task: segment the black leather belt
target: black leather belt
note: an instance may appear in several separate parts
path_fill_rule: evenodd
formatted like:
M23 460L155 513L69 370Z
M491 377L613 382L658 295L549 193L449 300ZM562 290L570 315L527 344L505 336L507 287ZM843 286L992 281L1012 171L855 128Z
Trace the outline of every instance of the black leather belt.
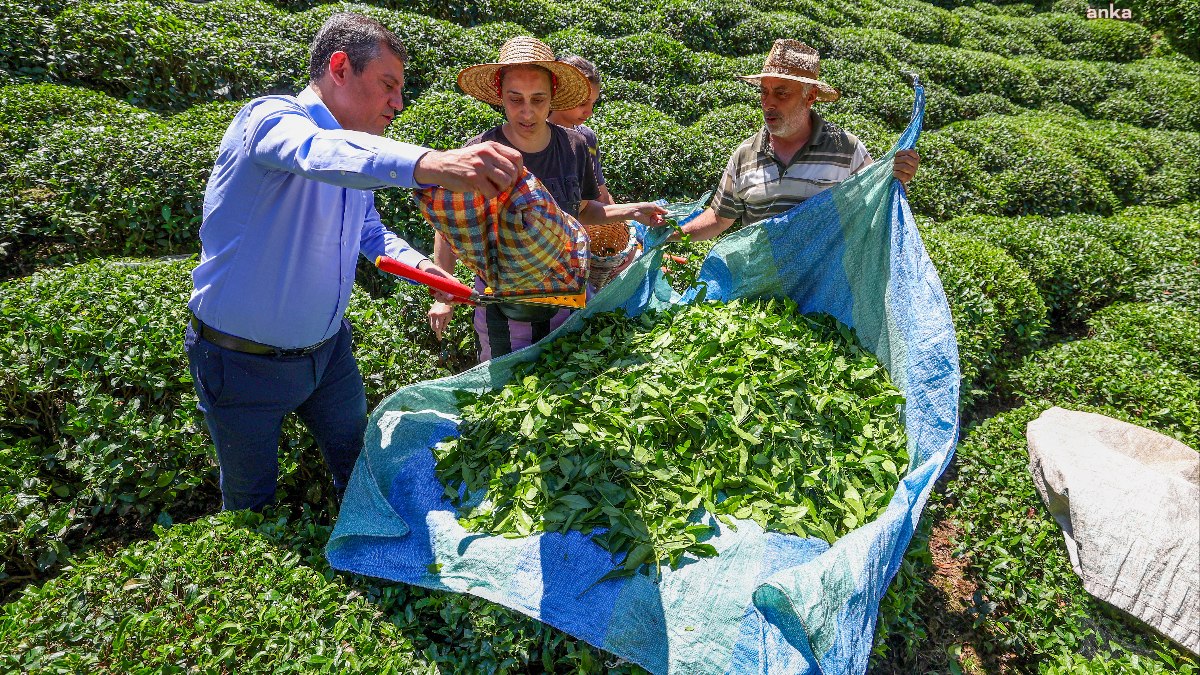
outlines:
M248 340L220 332L205 324L193 315L190 323L200 336L211 343L230 350L246 353L260 355L289 356L301 356L308 355L316 351L330 341L333 337L329 338L309 347L285 349Z

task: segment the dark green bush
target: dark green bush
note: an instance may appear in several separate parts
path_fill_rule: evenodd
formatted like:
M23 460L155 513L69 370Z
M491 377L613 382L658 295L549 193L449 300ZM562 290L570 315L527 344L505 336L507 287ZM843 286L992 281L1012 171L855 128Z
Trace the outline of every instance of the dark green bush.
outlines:
M936 493L931 501L942 504L951 531L956 532L955 553L968 563L968 580L979 587L969 611L975 616L976 637L970 641L986 663L1001 658L1018 672L1037 672L1040 666L1063 652L1108 653L1113 656L1140 654L1142 659L1195 666L1195 660L1085 591L1066 556L1059 527L1046 509L1029 474L1025 427L1051 404L1038 401L990 419L966 433L957 450L955 479L945 484L945 494ZM1141 424L1147 423L1128 408L1095 408L1059 403ZM1141 377L1137 371L1121 371L1121 377ZM1168 433L1172 429L1151 423L1151 428Z
M1200 378L1200 315L1165 305L1146 303L1124 303L1107 307L1094 314L1088 322L1090 334L1098 340L1127 343L1158 354L1168 364L1193 377Z
M837 6L818 0L754 0L754 4L762 11L774 11L794 13L823 25L831 27L840 27L853 25L852 20L841 12Z
M989 394L998 374L1018 358L1029 352L1040 342L1047 327L1047 308L1029 278L1016 262L1001 249L964 234L938 229L927 229L924 233L925 246L938 271L949 303L957 337L962 378L960 400L964 408Z
M193 669L199 671L343 672L394 673L436 672L436 668L415 654L409 638L364 598L336 580L330 580L304 565L297 554L281 549L246 526L256 519L245 513L217 516L159 531L157 540L138 543L114 556L97 553L77 561L69 572L39 588L31 588L0 613L0 669L12 672L130 672L156 669L171 672Z
M1062 18L1058 15L1042 19L1056 34L1067 48L1069 57L1082 60L1126 62L1149 56L1153 48L1151 32L1138 23L1131 21L1105 20L1091 20L1081 17Z
M757 90L739 81L729 78L722 78L695 84L669 85L661 84L654 88L650 98L646 103L669 115L681 125L691 124L703 115L713 110L743 103L757 103L758 97Z
M908 185L907 192L911 207L915 213L932 216L939 219L950 218L958 214L989 210L993 208L989 198L989 176L980 165L979 159L972 153L956 145L950 134L932 132L921 135L917 148L921 157L921 164L914 178Z
M1092 114L1096 105L1112 92L1122 78L1120 68L1111 64L1056 60L1037 54L1023 56L1014 60L1030 72L1036 80L1038 89L1044 101L1066 104L1088 115Z
M6 573L16 578L39 575L61 563L64 553L96 538L133 535L158 519L216 507L215 463L189 377L182 342L194 260L137 262L108 260L47 272L4 284L0 306L0 451L16 459L15 473L2 476L27 512L0 518L5 546L0 555ZM371 406L404 384L450 374L424 317L431 300L424 288L402 284L383 300L372 300L356 290L346 315L355 326L356 351ZM285 425L280 483L282 499L300 497L319 504L328 498L328 482L317 449L299 424ZM470 322L458 321L448 337L452 358L469 348Z
M291 90L308 66L306 44L288 36L281 17L256 0L230 0L202 10L192 10L200 21L191 21L163 7L141 0L91 0L71 6L55 18L58 41L55 57L55 72L67 81L97 88L135 104L157 109L179 109L193 103L218 99L237 100L278 90ZM260 37L250 39L251 30Z
M1108 99L1095 107L1095 117L1145 126L1192 131L1200 131L1200 67L1196 63L1180 59L1144 59L1120 66L1121 76Z
M810 45L820 52L822 59L840 59L853 62L867 63L882 67L889 72L895 72L900 70L899 56L914 48L910 41L890 31L868 28L860 28L854 27L825 32L828 44L816 44Z
M1133 284L1133 297L1140 301L1167 303L1192 312L1200 312L1200 205L1186 204L1170 209L1143 207L1130 208L1109 219L1077 215L1060 217L1055 221L1065 228L1103 239L1135 268L1138 277Z
M898 138L899 134L888 129L885 124L876 118L855 113L838 111L836 104L821 113L826 120L853 134L860 139L874 158L880 157L888 151Z
M740 72L733 60L715 55L691 51L681 43L661 34L646 32L610 39L603 39L577 29L570 29L549 34L544 40L557 52L571 52L583 55L593 62L605 77L612 76L657 85L697 84L713 80L726 80L733 84L732 76Z
M1148 27L1160 30L1164 33L1171 45L1182 54L1194 60L1200 60L1200 7L1193 3L1170 0L1131 0L1132 12L1137 21Z
M1081 215L1066 215L1054 219L1054 223L1065 231L1080 232L1102 240L1129 263L1139 277L1156 272L1168 263L1197 263L1200 259L1200 223L1190 220L1181 210L1178 215L1172 210L1149 207L1126 209L1111 217Z
M497 52L482 41L469 40L465 29L453 23L416 14L399 12L363 4L329 4L319 6L292 17L290 25L297 39L306 46L327 18L336 12L354 11L376 19L393 31L405 46L409 59L405 69L405 99L414 99L434 82L444 70L457 69L474 63L489 62L495 59Z
M105 254L143 255L197 251L197 234L201 219L204 186L226 123L174 124L154 114L142 113L123 118L117 115L100 115L87 127L66 118L39 126L37 134L20 145L0 148L5 156L4 185L0 190L0 243L12 261L11 273L25 272L37 265L78 261ZM201 122L204 118L197 112L184 120Z
M1053 220L1042 218L1016 218L977 217L952 220L947 226L956 231L981 238L1006 250L1029 274L1049 309L1052 326L1056 328L1080 324L1095 310L1114 301L1126 298L1131 294L1136 268L1102 239L1058 226Z
M0 0L0 16L5 17L0 29L0 72L14 75L44 77L49 66L53 31L52 17L46 15L37 4L10 0Z
M446 92L432 92L417 100L399 115L387 133L388 138L442 150L462 147L467 140L504 122L504 117L492 107L466 95Z
M929 542L931 523L939 517L937 505L927 505L895 577L880 602L873 647L867 672L904 672L910 669L901 665L913 659L929 637L923 612L930 611L923 604L931 590L927 579L933 568Z
M0 302L0 413L4 433L16 440L12 453L21 460L24 495L36 512L4 519L8 544L1 553L7 573L16 577L38 574L59 564L67 548L79 544L86 530L118 518L152 522L163 511L195 508L188 497L204 484L215 486L214 469L182 357L181 339L193 262L156 263L98 262L86 266L51 272L4 284Z
M681 43L692 50L725 54L746 53L738 49L734 31L747 17L756 14L748 0L660 0L653 15L655 30Z
M712 110L706 113L691 126L692 132L716 139L737 139L737 143L757 133L763 125L763 114L760 106L748 103L743 103Z
M729 54L739 56L751 54L766 54L771 48L775 40L785 38L798 39L820 50L820 46L830 44L832 39L829 35L830 29L826 25L795 13L770 11L751 15L730 30L727 38Z
M988 93L999 95L1018 105L1034 106L1042 97L1037 80L1031 72L1015 60L985 52L962 49L933 44L911 44L904 52L902 59L928 83L948 86L961 95Z
M890 66L868 63L860 63L844 59L822 59L822 79L839 90L842 98L831 104L823 104L822 113L846 110L882 120L886 125L898 131L906 127L911 116L914 96L910 80L898 64Z
M649 107L630 103L618 102L605 105L589 123L599 136L603 147L605 173L609 189L618 201L637 201L660 198L694 198L714 187L728 160L729 154L741 139L719 139L681 127L665 115Z
M1165 205L1196 200L1200 194L1200 133L1151 131L1123 124L1087 121L1044 112L1011 117L992 117L954 124L922 137L921 150L929 149L930 138L939 137L912 185L914 206L921 212L941 218L961 213L1028 214L1054 215L1076 212L1109 214L1120 205ZM967 154L947 152L946 140Z
M853 17L859 25L891 31L915 42L957 45L963 31L961 18L950 11L934 7L919 0L893 0L886 2L879 0L870 0L844 4L840 9L846 16Z
M646 673L642 669L622 661L527 616L474 596L431 590L405 584L385 582L355 575L342 575L343 580L358 593L363 593L383 615L380 621L388 621L400 627L422 657L437 664L442 672L467 673L492 673L563 672L587 674L611 673L615 675ZM323 552L331 530L326 519L308 510L278 508L257 526L257 530L277 544L300 555L307 564L327 578L334 575Z
M959 44L962 48L990 52L1004 56L1036 55L1051 59L1067 59L1068 51L1052 30L1035 17L1017 17L989 11L993 6L978 3L974 7L962 6L954 8L953 14L959 18L961 34Z
M1128 343L1093 339L1060 344L1033 354L1018 368L1007 374L1007 386L1011 393L1028 401L1043 401L1069 408L1084 406L1102 407L1122 411L1130 421L1176 437L1192 447L1200 447L1200 382L1169 365L1166 359Z

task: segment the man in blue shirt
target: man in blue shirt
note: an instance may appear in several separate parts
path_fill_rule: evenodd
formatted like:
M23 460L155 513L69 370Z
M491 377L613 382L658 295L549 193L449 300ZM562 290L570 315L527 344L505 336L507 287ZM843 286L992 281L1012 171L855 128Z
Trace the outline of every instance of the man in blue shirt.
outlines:
M434 274L450 276L383 226L373 200L373 189L433 185L494 196L512 186L521 170L521 154L495 142L442 153L379 137L401 109L406 52L396 36L379 23L360 14L335 14L320 28L310 48L310 86L296 96L268 96L251 101L237 115L225 134L205 193L201 261L193 272L194 290L189 303L193 316L184 338L191 374L218 455L224 509L260 509L274 500L278 470L278 446L283 418L294 410L316 438L340 495L362 447L367 418L365 388L351 349L351 327L343 317L354 281L357 256L387 255Z

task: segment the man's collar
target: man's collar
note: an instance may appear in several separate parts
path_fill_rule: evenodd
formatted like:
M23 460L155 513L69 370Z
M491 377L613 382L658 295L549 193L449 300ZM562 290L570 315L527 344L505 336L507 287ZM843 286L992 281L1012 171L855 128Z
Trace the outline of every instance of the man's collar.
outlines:
M823 142L826 133L825 128L825 121L815 109L810 109L810 120L811 128L810 137L805 147L814 147ZM755 148L757 152L764 155L773 156L773 150L770 145L770 139L769 132L765 124L761 129L755 144Z
M301 91L296 97L298 101L308 112L317 125L322 129L333 130L342 128L331 112L311 86Z

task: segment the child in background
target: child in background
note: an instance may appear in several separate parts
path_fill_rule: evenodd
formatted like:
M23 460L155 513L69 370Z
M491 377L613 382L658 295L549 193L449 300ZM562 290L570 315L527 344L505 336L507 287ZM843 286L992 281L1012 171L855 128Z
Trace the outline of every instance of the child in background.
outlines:
M588 151L594 165L594 171L599 188L600 195L597 201L613 205L614 201L606 186L604 176L601 166L597 137L593 130L583 124L592 116L595 104L600 94L601 86L601 79L596 66L586 59L576 55L568 55L557 60L575 67L584 74L590 85L589 97L582 103L574 108L552 111L548 119L551 123L574 129L583 135L587 143Z

